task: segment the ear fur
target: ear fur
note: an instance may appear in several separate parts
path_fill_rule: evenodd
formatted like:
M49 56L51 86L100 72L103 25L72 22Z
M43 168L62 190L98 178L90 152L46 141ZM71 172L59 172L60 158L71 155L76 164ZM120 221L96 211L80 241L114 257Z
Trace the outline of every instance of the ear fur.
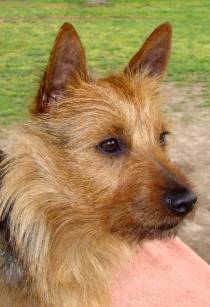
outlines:
M55 40L54 46L52 50L48 65L41 82L36 101L35 113L40 113L47 112L51 106L60 101L65 95L66 86L76 75L80 75L81 78L87 78L87 74L85 52L83 46L77 33L75 29L72 24L65 23L60 29Z
M162 77L166 69L170 55L171 51L172 35L172 27L170 23L163 23L153 31L151 35L147 38L143 45L137 53L133 56L125 70L126 73L131 72L129 73L134 73L141 72L147 69L151 76L155 76Z

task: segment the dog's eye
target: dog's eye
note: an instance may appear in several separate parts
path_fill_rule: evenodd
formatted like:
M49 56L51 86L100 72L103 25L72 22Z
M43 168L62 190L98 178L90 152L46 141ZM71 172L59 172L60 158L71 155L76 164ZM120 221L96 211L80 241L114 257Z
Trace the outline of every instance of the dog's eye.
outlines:
M159 142L160 146L165 146L167 143L167 137L169 134L169 132L168 131L164 131L160 134L159 138Z
M110 154L120 154L122 151L122 147L123 147L121 143L118 139L114 138L110 138L103 141L99 144L97 146L99 150L103 153Z

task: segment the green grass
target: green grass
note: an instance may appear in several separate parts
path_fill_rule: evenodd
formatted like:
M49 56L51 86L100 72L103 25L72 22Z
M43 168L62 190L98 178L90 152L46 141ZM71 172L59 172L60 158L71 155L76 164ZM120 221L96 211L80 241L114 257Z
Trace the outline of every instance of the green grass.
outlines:
M110 1L108 5L89 7L85 5L83 1L78 0L16 1L0 1L0 123L9 124L13 121L25 119L27 110L26 105L30 104L36 91L38 78L46 64L57 31L62 22L72 22L76 27L86 48L90 68L92 72L103 75L113 70L118 70L122 68L152 30L162 22L169 21L173 24L174 29L173 42L173 51L166 80L180 82L198 82L204 84L205 92L205 105L210 106L207 93L209 93L208 86L210 79L210 1L205 0L201 1L196 0L184 1L155 0L151 1L141 0L130 1L116 0Z

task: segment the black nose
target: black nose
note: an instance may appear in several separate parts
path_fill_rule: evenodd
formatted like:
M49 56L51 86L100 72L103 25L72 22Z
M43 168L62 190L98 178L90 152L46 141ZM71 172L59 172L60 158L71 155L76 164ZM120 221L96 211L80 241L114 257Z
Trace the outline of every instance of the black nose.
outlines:
M185 215L190 212L193 208L197 200L197 198L196 196L191 190L187 189L183 189L180 191L170 191L166 196L166 206L172 211L178 215Z

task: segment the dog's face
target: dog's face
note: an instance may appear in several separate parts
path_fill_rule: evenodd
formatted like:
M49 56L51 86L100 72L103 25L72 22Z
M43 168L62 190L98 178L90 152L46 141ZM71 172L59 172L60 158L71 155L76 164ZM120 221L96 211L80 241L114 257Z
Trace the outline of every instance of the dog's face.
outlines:
M193 208L197 198L192 191L188 180L170 161L167 156L167 139L170 133L168 125L160 110L161 106L161 97L159 91L159 81L166 68L171 47L171 26L165 23L154 31L137 54L132 58L124 72L118 75L94 81L88 77L85 61L84 50L77 34L72 26L64 25L57 37L53 51L37 97L35 113L44 132L54 137L61 150L62 160L66 167L66 182L73 191L76 210L85 210L91 221L95 218L102 231L116 233L134 241L139 241L146 238L164 237L174 233L175 228Z

